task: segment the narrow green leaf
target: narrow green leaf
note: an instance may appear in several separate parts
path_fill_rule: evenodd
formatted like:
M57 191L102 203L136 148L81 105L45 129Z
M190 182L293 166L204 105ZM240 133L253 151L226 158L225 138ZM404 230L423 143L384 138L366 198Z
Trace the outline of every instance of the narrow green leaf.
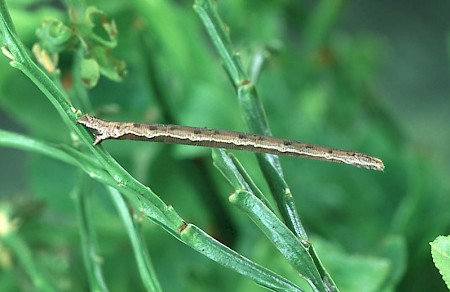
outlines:
M212 153L214 164L235 189L236 190L245 190L254 194L262 201L272 210L269 203L263 194L253 181L246 171L234 155L228 154L225 150L221 149L213 149Z
M216 5L214 5L210 0L196 0L195 2L194 9L202 20L207 30L223 61L229 75L235 86L242 83L243 81L248 79L242 68L238 54L235 53L231 43L228 27L222 21L217 11ZM237 67L236 64L240 64Z
M273 243L276 247L296 270L304 277L315 291L325 291L325 287L313 260L308 251L293 233L280 221L276 215L267 208L268 207L252 194L246 191L239 190L230 196L230 202L234 204L246 213L263 232Z
M252 279L261 286L277 291L302 291L299 287L289 281L269 270L260 266L215 240L196 226L188 223L185 228L180 233L181 237L185 243L209 258L221 264L226 267L233 269L239 273Z

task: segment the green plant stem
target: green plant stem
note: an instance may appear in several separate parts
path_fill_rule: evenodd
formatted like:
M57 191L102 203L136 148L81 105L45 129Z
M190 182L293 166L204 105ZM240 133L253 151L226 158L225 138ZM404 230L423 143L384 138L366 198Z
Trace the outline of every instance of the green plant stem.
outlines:
M77 214L79 221L82 253L83 255L84 262L90 285L90 289L93 291L108 291L102 272L100 256L98 256L96 245L95 246L94 226L92 213L90 209L89 191L87 188L87 184L86 179L81 178L81 186L77 187L74 192Z
M95 179L102 183L117 187L116 181L105 171L102 168L97 162L90 157L76 150L63 146L57 146L46 143L18 134L2 130L0 130L0 145L3 146L10 147L47 156L75 166L79 167L89 175L90 177Z
M201 19L224 64L224 66L237 91L239 101L245 117L247 125L252 133L260 134L270 136L271 134L267 121L264 109L259 99L256 89L243 69L239 58L234 50L230 40L229 33L217 12L213 4L208 0L196 0L194 8ZM285 223L294 232L303 240L307 240L307 236L305 231L298 216L292 195L288 186L284 179L278 157L274 155L266 154L258 154L257 158L269 186Z
M144 285L147 291L153 291L158 292L162 290L153 267L150 257L145 246L145 243L135 223L124 199L120 193L114 187L107 187L115 206L121 217L124 223L130 239L134 253L140 275Z

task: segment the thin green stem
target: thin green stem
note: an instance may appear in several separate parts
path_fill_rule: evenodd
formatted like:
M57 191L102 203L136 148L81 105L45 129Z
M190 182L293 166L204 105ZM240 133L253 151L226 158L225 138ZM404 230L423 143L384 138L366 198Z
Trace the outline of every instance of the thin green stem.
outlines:
M267 49L261 48L263 49L258 49L253 55L251 59L250 63L248 67L248 70L251 82L254 84L256 84L259 78L261 72L267 59L269 58L270 54Z
M76 188L74 193L75 202L80 229L81 245L84 262L90 285L90 289L93 291L108 291L102 272L100 257L97 252L94 228L93 217L90 208L90 190L87 189L87 184L86 179L82 179L81 186Z
M90 177L95 179L102 183L116 187L117 185L116 181L105 171L103 169L99 163L91 157L72 148L70 148L64 145L58 146L43 142L18 134L2 130L0 130L0 146L10 147L47 156L80 168L87 173Z
M133 219L129 209L123 197L115 188L107 187L114 204L124 223L130 239L134 253L140 275L144 285L147 291L153 291L157 292L162 290L153 267L150 257L145 246L145 243Z

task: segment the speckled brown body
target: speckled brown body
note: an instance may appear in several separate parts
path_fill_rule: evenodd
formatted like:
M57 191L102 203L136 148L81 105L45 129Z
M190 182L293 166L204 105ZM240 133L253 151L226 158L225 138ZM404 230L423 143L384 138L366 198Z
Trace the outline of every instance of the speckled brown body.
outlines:
M116 122L106 121L86 114L78 118L77 122L84 125L92 131L95 137L94 145L101 143L104 139L116 139L145 140L175 144L180 144L211 147L215 148L234 149L280 155L310 158L312 159L344 163L358 167L383 171L385 166L380 159L358 152L342 150L295 141L239 132L173 125L136 123L126 122Z

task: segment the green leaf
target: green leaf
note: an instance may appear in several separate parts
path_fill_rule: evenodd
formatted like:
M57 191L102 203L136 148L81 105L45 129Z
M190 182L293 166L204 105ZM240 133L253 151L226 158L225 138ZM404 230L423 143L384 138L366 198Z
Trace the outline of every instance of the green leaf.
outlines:
M443 278L444 281L450 290L450 236L438 236L434 241L430 243L431 247L431 252L435 265L438 269Z

